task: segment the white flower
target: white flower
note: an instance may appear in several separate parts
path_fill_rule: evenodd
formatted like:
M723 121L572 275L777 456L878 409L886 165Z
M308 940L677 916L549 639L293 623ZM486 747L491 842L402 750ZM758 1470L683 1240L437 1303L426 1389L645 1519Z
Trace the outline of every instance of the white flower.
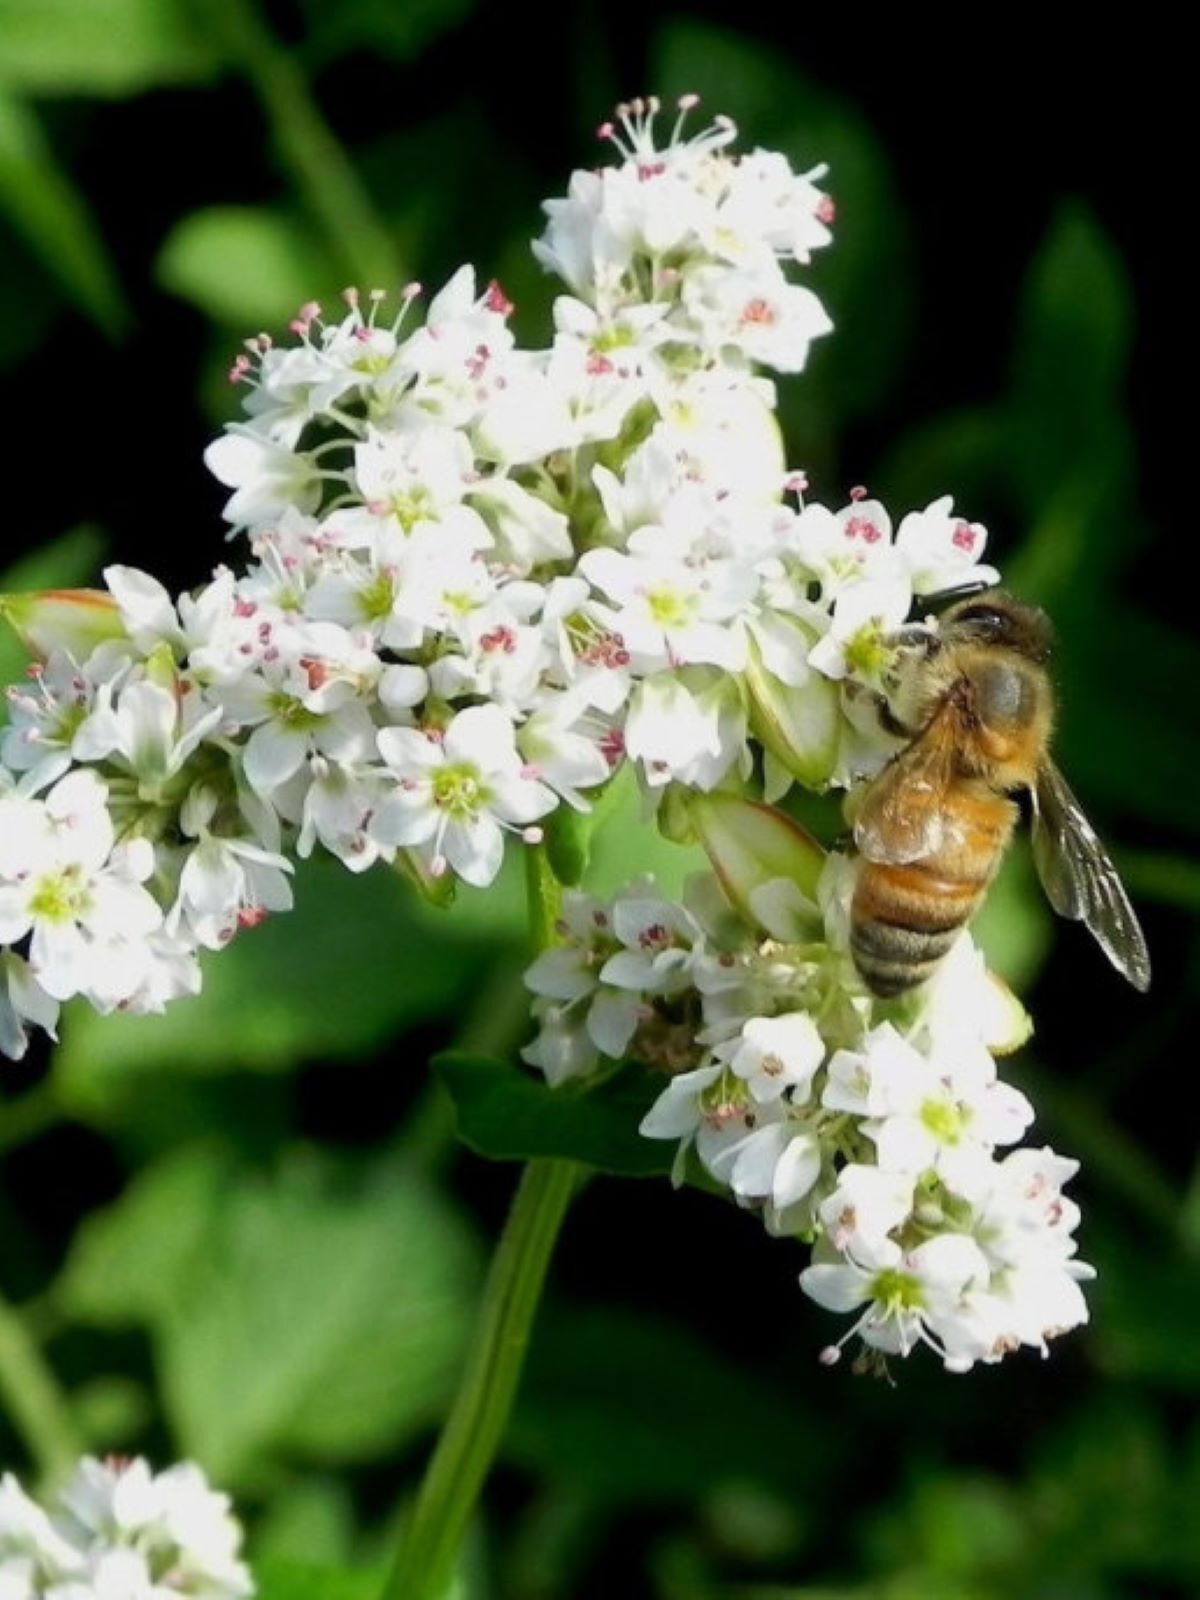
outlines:
M55 1039L60 1002L48 995L30 971L26 960L9 949L0 949L0 1052L14 1060L22 1059L27 1049L29 1040L29 1024L40 1028Z
M0 944L12 944L31 934L29 969L46 995L60 1001L79 991L110 989L122 942L144 938L162 923L161 909L142 885L153 869L153 849L144 838L116 846L104 783L89 769L79 769L61 780L46 797L38 830L26 836L27 868L14 882L0 883Z
M739 1037L717 1051L721 1059L727 1061L734 1074L746 1082L752 1097L759 1105L778 1100L787 1090L790 1101L799 1105L808 1099L815 1072L824 1058L825 1046L811 1017L800 1011L773 1017L753 1017L746 1023Z
M63 1487L51 1518L25 1497L11 1475L0 1481L0 1592L41 1600L161 1600L180 1593L198 1600L244 1600L254 1592L250 1574L240 1560L241 1529L231 1514L228 1497L214 1492L198 1467L185 1463L155 1475L144 1460L102 1462L86 1457Z
M833 1247L838 1252L862 1259L878 1259L890 1234L904 1223L912 1213L914 1200L914 1180L910 1174L883 1170L876 1166L852 1163L840 1169L837 1187L820 1203L819 1217Z
M245 425L231 423L224 434L208 446L204 453L205 463L219 482L235 491L224 507L224 517L238 528L272 520L291 508L312 513L320 503L321 480L317 469L306 455L300 454Z
M884 677L896 660L896 648L889 638L905 619L912 601L908 580L900 578L866 578L842 590L836 601L830 629L809 652L809 663L828 677L837 680L850 676L876 690L883 688Z
M833 324L817 296L809 288L789 283L773 260L761 262L754 271L733 271L713 265L702 265L684 274L683 301L709 349L737 349L749 359L785 372L799 372L805 366L812 340L831 331Z
M530 771L577 811L586 811L589 805L579 790L593 788L605 782L611 774L611 766L598 737L582 730L581 720L585 713L579 691L557 694L546 699L517 731L517 745Z
M988 1281L987 1263L973 1240L958 1234L941 1234L906 1252L890 1239L839 1264L819 1263L804 1270L799 1278L804 1291L826 1309L845 1312L865 1307L855 1324L826 1355L833 1360L843 1344L856 1334L869 1346L887 1353L906 1355L920 1342L929 1344L945 1359L944 1328L952 1327L970 1287Z
M527 774L516 748L513 723L497 706L479 706L458 712L439 739L413 729L391 728L378 733L378 748L397 782L381 803L368 831L382 845L419 847L435 876L450 868L467 882L482 888L492 881L500 867L503 851L503 827L520 829L552 810L558 801L550 789Z
M953 515L953 497L945 496L928 505L924 511L910 513L903 519L896 537L896 553L907 571L915 594L926 595L961 586L976 585L983 587L997 583L1000 575L994 568L979 563L987 540L987 531L983 526Z

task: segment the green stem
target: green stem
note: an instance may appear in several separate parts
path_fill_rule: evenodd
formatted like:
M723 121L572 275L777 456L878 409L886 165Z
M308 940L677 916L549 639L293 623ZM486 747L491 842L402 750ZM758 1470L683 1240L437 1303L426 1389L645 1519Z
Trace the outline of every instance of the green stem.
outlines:
M475 1331L454 1401L417 1496L383 1600L441 1600L451 1583L460 1547L503 1435L517 1390L550 1259L571 1197L584 1172L578 1163L558 1159L538 1159L526 1165L489 1270ZM527 893L532 944L540 950L552 942L561 893L541 847L527 857Z
M0 1401L14 1429L22 1439L41 1479L50 1484L65 1476L82 1452L82 1443L76 1433L67 1396L16 1309L0 1295Z
M399 1554L384 1592L384 1600L442 1600L451 1582L458 1553L479 1495L503 1435L516 1392L550 1257L577 1179L576 1163L544 1158L530 1162L525 1169L488 1276L479 1319L458 1392L422 1484Z
M320 223L339 266L364 289L393 286L401 274L393 245L356 170L319 110L295 53L280 46L249 0L220 0L214 12L232 58L254 88L274 134L281 158L290 170L314 218Z

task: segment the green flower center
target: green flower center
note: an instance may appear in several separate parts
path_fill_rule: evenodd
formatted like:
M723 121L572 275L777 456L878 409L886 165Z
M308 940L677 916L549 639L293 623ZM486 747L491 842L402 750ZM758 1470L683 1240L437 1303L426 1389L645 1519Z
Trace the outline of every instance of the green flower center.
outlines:
M884 636L878 622L872 621L867 623L852 636L845 646L845 656L848 667L858 676L868 679L878 679L891 661L894 650L884 642Z
M428 489L418 485L406 491L392 495L388 503L391 511L405 533L411 532L414 526L420 521L433 520L434 504Z
M443 767L434 775L431 785L432 794L435 804L455 818L462 819L472 817L491 797L477 767L470 763L464 762Z
M271 695L269 704L272 718L288 729L296 731L308 732L320 727L325 719L322 714L312 711L296 698L281 691Z
M391 615L395 599L395 588L393 578L387 572L379 572L373 576L360 592L359 603L364 617L369 621L382 621Z
M920 1121L941 1145L957 1145L962 1137L969 1119L964 1110L943 1100L930 1100L923 1103L920 1110Z
M693 606L689 598L670 590L647 591L646 599L649 612L654 622L663 627L677 627L686 625L691 621Z
M924 1294L919 1281L912 1275L896 1269L884 1269L875 1275L871 1283L870 1291L872 1299L891 1313L909 1310L918 1310L924 1307Z
M77 921L91 907L92 895L79 867L72 865L39 878L29 902L29 910L33 917L41 922L62 925Z

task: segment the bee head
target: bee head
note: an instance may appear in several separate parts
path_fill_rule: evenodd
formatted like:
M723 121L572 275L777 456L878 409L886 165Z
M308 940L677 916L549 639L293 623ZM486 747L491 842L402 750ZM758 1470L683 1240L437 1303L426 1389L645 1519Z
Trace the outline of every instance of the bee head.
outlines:
M987 589L950 606L942 618L942 634L1011 650L1039 664L1047 662L1052 652L1053 634L1049 619L1041 609L1023 604L999 589Z

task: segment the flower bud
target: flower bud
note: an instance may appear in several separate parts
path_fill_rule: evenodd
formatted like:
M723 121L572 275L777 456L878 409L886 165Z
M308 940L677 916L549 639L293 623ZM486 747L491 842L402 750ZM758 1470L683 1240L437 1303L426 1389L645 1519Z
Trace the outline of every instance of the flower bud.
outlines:
M0 595L0 613L9 623L32 655L45 661L55 650L61 650L80 661L86 659L97 645L107 640L126 636L116 599L108 592L91 589L71 589Z
M829 785L837 760L841 722L838 685L819 673L810 673L801 685L789 685L765 668L757 644L751 639L743 677L749 691L751 728L767 751L806 788L820 790ZM795 633L798 658L805 658L812 644L802 624L787 622Z
M826 856L820 845L791 817L765 804L723 792L692 795L687 807L695 830L730 901L750 923L761 923L753 904L765 886L780 881L795 885L804 899L816 907L818 883Z

